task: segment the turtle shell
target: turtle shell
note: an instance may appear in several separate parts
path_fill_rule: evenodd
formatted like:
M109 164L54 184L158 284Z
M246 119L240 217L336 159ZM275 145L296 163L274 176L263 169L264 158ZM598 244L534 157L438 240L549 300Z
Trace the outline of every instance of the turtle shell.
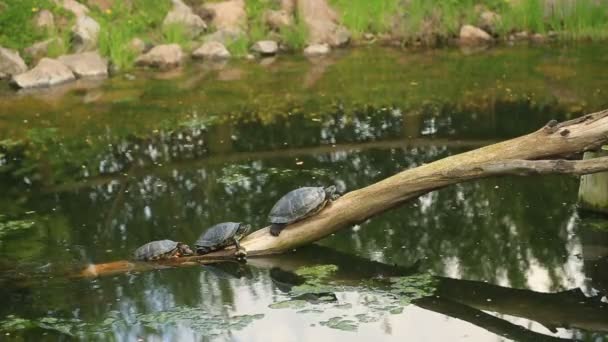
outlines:
M179 243L171 240L160 240L148 243L142 246L135 250L134 255L135 259L144 261L149 260L159 259L164 255L173 251L177 248Z
M313 214L326 203L327 197L325 189L322 187L302 187L292 191L283 196L274 206L271 210L269 216L270 223L281 224L288 224L302 219Z
M220 223L211 227L199 237L195 244L197 249L201 249L209 251L219 249L233 243L233 238L236 236L237 240L241 238L237 235L240 231L241 223L233 222L223 222L225 223Z

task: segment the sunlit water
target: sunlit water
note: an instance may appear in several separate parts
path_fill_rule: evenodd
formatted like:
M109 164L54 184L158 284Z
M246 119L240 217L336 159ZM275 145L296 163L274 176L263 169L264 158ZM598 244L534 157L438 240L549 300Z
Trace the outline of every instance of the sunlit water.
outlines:
M89 264L129 259L134 249L148 241L167 238L192 244L205 228L222 221L242 221L263 228L270 207L286 192L299 186L336 184L341 193L357 189L408 168L535 130L551 119L565 119L608 107L606 96L608 52L602 45L498 48L474 54L453 50L423 52L359 49L316 61L284 56L263 63L233 62L223 65L196 64L178 72L121 74L105 82L85 82L27 94L0 90L0 250L1 340L66 340L73 339L173 341L310 341L314 340L465 341L539 340L548 336L603 341L608 339L608 307L600 301L608 286L608 233L606 220L581 214L576 208L578 179L567 176L492 179L462 184L424 195L394 210L319 241L320 246L270 258L250 259L246 265L195 266L84 279L70 277ZM294 297L275 273L326 264L338 266L336 301L282 307L275 305ZM373 304L381 297L367 281L393 275L438 275L433 285L437 296L395 306Z

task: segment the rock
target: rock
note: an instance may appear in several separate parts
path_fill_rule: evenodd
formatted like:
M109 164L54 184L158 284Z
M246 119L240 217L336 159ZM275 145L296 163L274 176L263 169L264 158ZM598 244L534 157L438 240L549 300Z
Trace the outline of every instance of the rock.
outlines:
M197 15L193 12L191 8L185 4L180 0L172 0L173 4L173 8L166 16L163 22L164 27L171 25L177 24L182 25L187 29L189 34L192 39L196 37L206 30L207 26L205 22Z
M147 45L142 39L138 38L133 38L129 43L129 48L133 51L139 54L143 53L147 50Z
M363 36L364 39L367 40L371 40L375 39L375 35L371 33L364 33Z
M499 15L492 11L486 10L481 13L479 17L479 22L482 29L487 31L490 32L496 32L496 25L500 22L501 18Z
M67 66L78 78L88 77L108 77L108 62L105 58L101 57L97 51L93 52L88 52L76 54L60 56L57 60Z
M170 44L166 45L157 45L145 54L140 56L136 60L136 64L142 66L149 66L164 69L170 69L179 66L182 62L184 55L181 47L177 44Z
M72 30L73 42L73 50L76 52L81 52L95 50L97 47L98 37L100 29L99 24L95 20L88 16L82 16L77 18L75 26Z
M267 10L264 14L264 22L270 29L279 31L283 27L287 26L291 26L293 23L293 16L289 13L283 10Z
M460 30L460 34L459 36L461 44L471 44L486 43L491 41L492 37L488 33L481 29L471 25L463 25Z
M62 63L56 60L48 58L43 58L34 68L24 73L14 76L10 82L20 88L29 88L46 87L56 85L70 81L75 80L75 76L69 68Z
M280 8L284 11L290 15L293 15L295 11L296 4L296 0L281 0L281 4Z
M50 47L53 44L60 44L61 40L58 38L51 38L46 40L35 43L28 47L24 49L24 53L34 60L37 60L47 55Z
M7 78L11 76L25 72L27 70L27 66L17 51L12 50L0 47L0 79Z
M221 29L217 31L205 36L203 39L204 42L211 42L213 41L218 42L224 45L228 45L243 36L245 34L241 31L232 31L224 29Z
M332 46L334 46L338 47L347 45L350 41L351 37L351 35L350 31L343 26L337 26L334 31L332 35L330 36L329 41L328 43Z
M259 41L254 44L251 49L252 51L264 56L275 55L278 51L278 44L274 41L269 40L265 40L263 41Z
M207 42L193 52L192 55L195 58L209 59L213 60L226 59L231 57L231 55L224 45L218 42Z
M219 30L227 30L233 32L242 31L242 32L246 31L247 23L247 14L245 8L245 0L230 0L228 1L205 3L204 8L213 13L212 25Z
M53 13L48 10L44 9L37 13L37 14L34 19L35 26L38 28L43 29L53 29L55 26Z
M304 55L309 57L325 55L329 53L330 51L330 46L327 44L315 44L309 46L304 49Z
M309 44L321 44L326 43L332 46L341 46L347 44L350 40L351 34L346 28L338 24L337 14L330 7L325 0L310 0L306 1L297 1L298 17L302 19L308 30Z
M86 16L88 14L89 10L86 6L74 0L55 0L56 4L73 13L77 18Z
M510 38L512 40L527 40L529 37L529 33L526 31L520 31L522 32L517 32L511 35Z
M531 41L537 43L542 43L546 41L546 36L543 35L538 33L536 33L532 35L531 34L530 39Z

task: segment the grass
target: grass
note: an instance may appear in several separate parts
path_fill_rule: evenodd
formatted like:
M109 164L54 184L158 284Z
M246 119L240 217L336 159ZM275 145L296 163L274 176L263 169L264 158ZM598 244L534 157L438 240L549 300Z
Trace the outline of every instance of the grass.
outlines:
M361 37L365 33L382 33L390 31L393 18L396 13L400 5L400 1L394 0L331 0L331 4L338 9L341 15L341 20L344 25L350 29L355 38Z
M299 18L295 18L294 25L286 27L281 28L280 33L283 40L283 43L293 50L298 51L303 49L307 45L308 32L307 28L303 21L299 20Z
M70 26L73 21L73 15L65 10L57 6L50 0L0 0L0 46L6 47L19 50L27 47L35 43L53 37L63 38L66 45L69 40L65 40L69 31L64 28L58 28L46 30L37 28L34 24L34 19L38 12L42 10L49 10L54 14L56 26L61 21L68 23L63 26ZM63 48L54 49L60 51L68 50Z
M184 40L178 28L167 28L167 30L161 28L163 19L171 6L170 0L131 0L130 2L116 1L110 9L103 11L94 8L91 13L100 24L101 28L99 39L99 50L103 55L108 57L114 66L121 71L131 68L136 57L136 52L131 48L130 43L136 37L146 40L165 40L169 42L180 42Z
M162 30L163 42L171 44L178 44L183 46L190 41L189 35L187 29L183 24L179 23L173 23L163 26Z
M231 54L233 56L238 57L242 57L246 56L249 52L250 41L249 40L246 36L241 36L236 39L231 41L228 45L227 48Z

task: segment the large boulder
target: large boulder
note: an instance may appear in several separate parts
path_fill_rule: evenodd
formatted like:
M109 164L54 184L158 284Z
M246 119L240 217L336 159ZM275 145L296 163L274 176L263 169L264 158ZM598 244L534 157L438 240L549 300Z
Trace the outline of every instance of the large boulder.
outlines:
M304 49L304 55L310 57L320 56L328 54L331 50L330 46L327 44L313 44L315 45L310 45Z
M95 50L97 47L98 37L100 29L99 24L95 20L90 17L85 15L77 18L76 23L72 30L73 42L73 50L76 52L81 52Z
M57 60L67 66L78 78L88 77L107 77L108 73L108 63L106 59L100 56L99 52L96 51L92 52L88 52L76 54L60 56Z
M190 36L192 38L196 37L202 33L207 27L206 23L199 16L194 13L190 7L185 4L180 0L172 0L173 4L173 8L166 16L163 22L163 26L176 25L183 25L187 29Z
M500 23L501 19L500 15L492 11L486 10L482 12L481 11L479 18L479 23L481 28L487 32L496 33L498 24Z
M11 76L25 72L27 70L27 66L17 51L12 50L0 47L0 79L11 77Z
M44 9L44 10L39 11L34 18L34 22L35 26L41 29L48 29L46 30L53 29L55 26L54 17L52 13L48 10Z
M228 0L230 1L214 2L205 3L204 8L213 14L212 25L219 30L227 30L232 32L241 31L246 31L247 23L247 15L245 7L245 0Z
M34 88L51 86L75 80L75 76L69 68L62 63L56 60L48 58L43 58L34 68L24 73L14 76L11 81L14 85L20 88Z
M195 58L207 59L212 60L218 60L230 58L231 54L224 45L218 42L213 41L211 42L207 42L193 52L192 55Z
M251 49L254 52L259 54L263 56L268 56L275 55L278 51L278 45L275 41L269 40L265 40L263 41L259 41L254 44Z
M307 28L309 37L309 44L321 44L326 43L332 46L341 46L347 44L350 40L351 35L349 31L338 23L338 17L335 11L327 4L326 0L309 0L305 1L297 1L298 16L303 20Z
M153 67L161 69L168 69L176 67L182 63L184 56L182 49L178 44L168 44L166 45L160 45L156 46L143 55L139 56L136 60L136 65Z
M485 31L477 27L470 25L463 25L460 30L459 38L461 44L472 44L487 43L492 41L492 37Z

